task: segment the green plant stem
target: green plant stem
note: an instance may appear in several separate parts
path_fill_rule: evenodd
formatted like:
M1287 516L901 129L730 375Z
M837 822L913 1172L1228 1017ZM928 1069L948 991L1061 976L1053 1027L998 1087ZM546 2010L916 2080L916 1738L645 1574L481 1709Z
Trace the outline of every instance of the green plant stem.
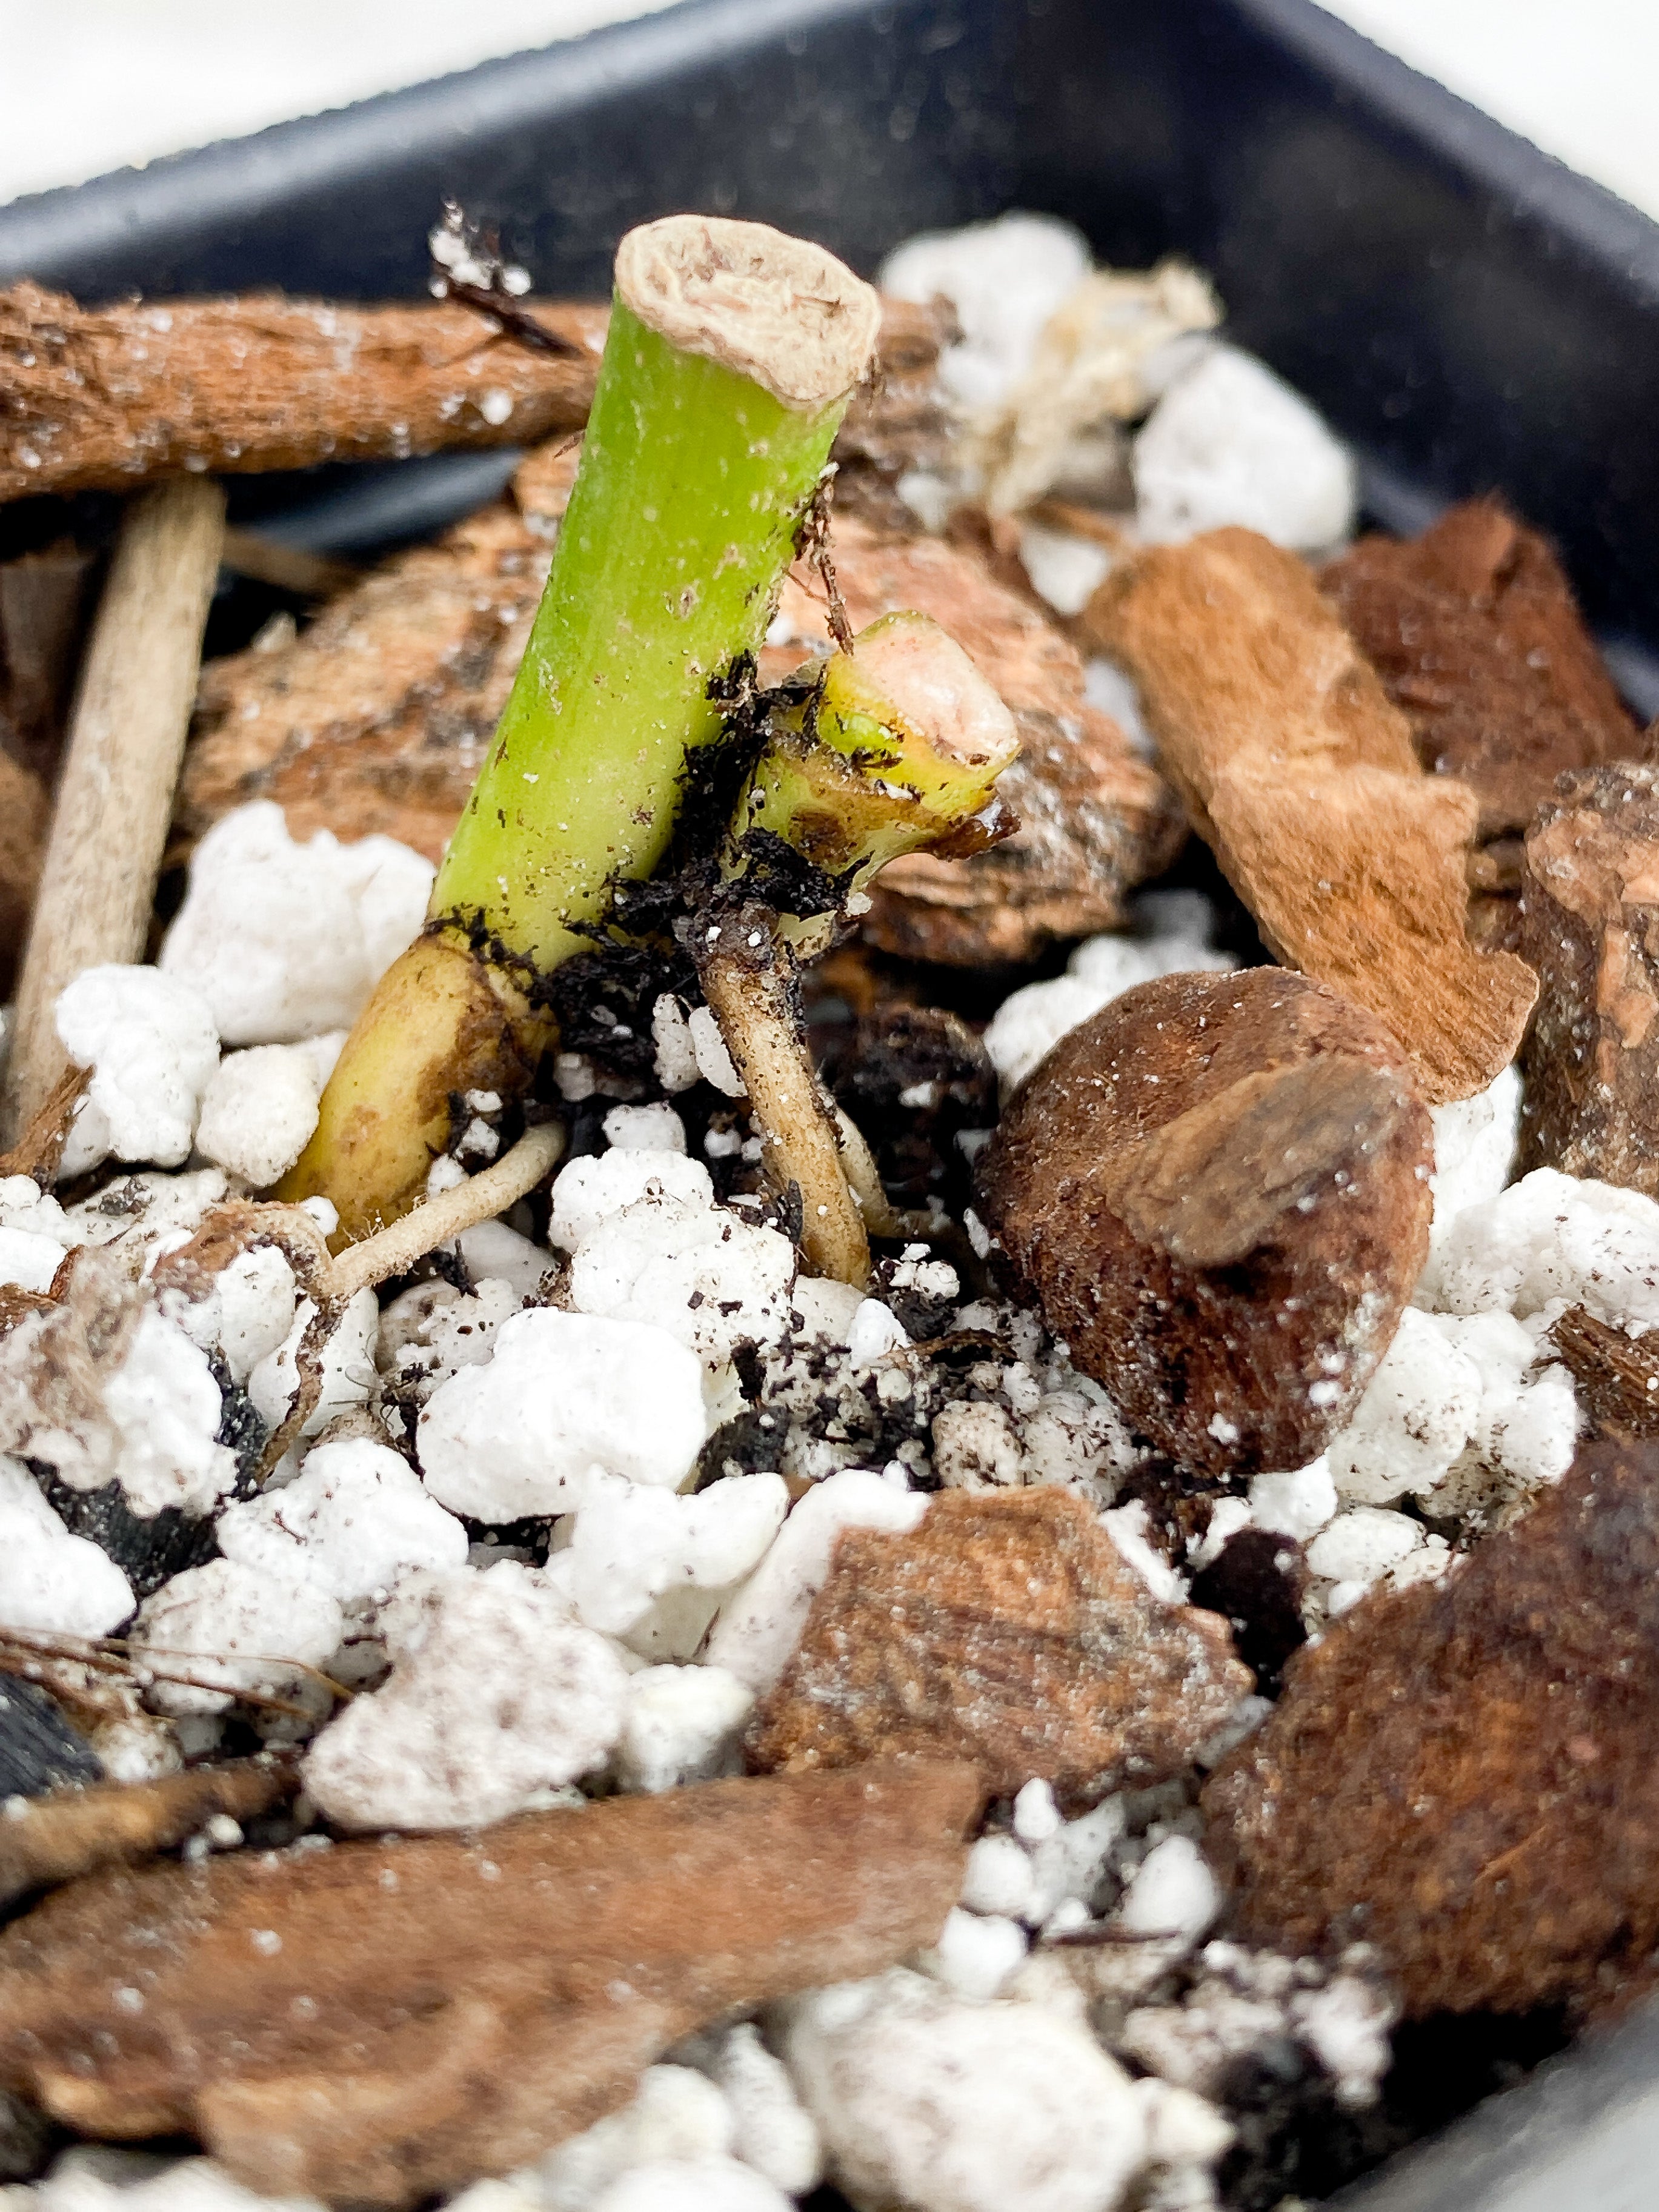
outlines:
M650 875L671 842L690 755L723 727L711 685L763 641L778 588L851 392L874 349L876 297L829 256L757 226L673 217L629 235L618 254L618 284L579 471L533 631L492 748L434 884L427 933L382 979L348 1041L321 1103L317 1133L280 1189L286 1199L326 1195L341 1214L336 1247L394 1220L421 1200L431 1159L447 1139L446 1096L475 1087L522 1091L551 1035L536 986L604 933L617 880ZM642 284L649 311L623 298L625 280Z
M544 974L592 944L592 928L605 920L617 878L647 878L664 854L674 827L689 750L719 735L723 725L709 683L763 641L779 581L845 408L844 398L809 414L791 410L752 381L714 361L679 351L617 301L581 459L542 605L494 744L435 882L432 915L482 920L488 934Z

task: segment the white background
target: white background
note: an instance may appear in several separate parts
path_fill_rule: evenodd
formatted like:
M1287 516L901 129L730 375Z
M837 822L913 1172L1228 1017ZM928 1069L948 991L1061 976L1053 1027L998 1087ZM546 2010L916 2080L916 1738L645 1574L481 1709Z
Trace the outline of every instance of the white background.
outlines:
M0 201L358 99L647 10L663 0L0 0ZM1332 0L1332 10L1564 160L1659 218L1659 132L1651 118L1659 70L1659 0Z

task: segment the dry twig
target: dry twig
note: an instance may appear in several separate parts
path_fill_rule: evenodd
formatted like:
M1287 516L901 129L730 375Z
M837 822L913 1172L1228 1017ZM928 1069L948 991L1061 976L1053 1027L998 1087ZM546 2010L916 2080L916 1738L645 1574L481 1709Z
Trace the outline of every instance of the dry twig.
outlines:
M4 1097L10 1136L31 1124L61 1077L66 1059L53 1024L56 1001L63 988L89 966L141 959L199 669L202 635L219 557L225 499L218 485L193 477L146 491L129 508L88 647L20 987Z

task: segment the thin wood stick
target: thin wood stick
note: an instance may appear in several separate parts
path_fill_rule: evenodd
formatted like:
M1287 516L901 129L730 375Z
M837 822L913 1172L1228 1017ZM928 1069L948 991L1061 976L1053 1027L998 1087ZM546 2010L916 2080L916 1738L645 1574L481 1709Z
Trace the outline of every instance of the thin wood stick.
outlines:
M199 669L202 637L223 538L224 495L213 481L188 477L145 490L129 505L89 642L66 744L64 769L23 966L5 1093L4 1138L12 1142L43 1106L67 1064L52 1018L58 993L88 967L142 957Z

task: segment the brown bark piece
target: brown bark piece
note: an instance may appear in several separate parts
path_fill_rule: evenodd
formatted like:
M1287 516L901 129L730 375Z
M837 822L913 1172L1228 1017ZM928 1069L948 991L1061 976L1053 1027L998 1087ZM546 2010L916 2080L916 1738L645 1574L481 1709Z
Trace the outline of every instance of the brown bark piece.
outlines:
M981 1209L1011 1264L1077 1364L1104 1385L1131 1425L1184 1468L1212 1475L1304 1467L1346 1421L1393 1335L1427 1251L1431 1122L1405 1055L1376 1018L1322 986L1277 968L1224 975L1175 975L1133 988L1063 1039L1015 1096L977 1166Z
M1659 1340L1633 1340L1596 1318L1582 1306L1572 1306L1554 1324L1549 1336L1556 1352L1571 1375L1581 1414L1587 1418L1594 1434L1626 1440L1659 1437Z
M86 489L125 489L144 479L190 469L222 474L301 468L323 461L400 458L446 447L530 444L586 420L607 318L603 306L526 301L523 308L575 349L569 354L536 351L507 336L485 315L451 301L360 307L265 295L131 303L83 312L71 299L25 282L0 295L0 500Z
M349 839L383 831L437 860L482 765L520 661L547 572L549 549L509 506L488 507L430 544L398 556L328 608L300 636L270 652L252 649L210 664L204 674L181 787L177 827L193 838L229 809L258 798L278 802L296 839L325 827Z
M1413 541L1369 536L1325 568L1320 581L1395 703L1407 716L1424 769L1467 781L1476 793L1481 839L1524 831L1559 774L1631 753L1638 733L1578 613L1571 586L1550 545L1491 498L1462 502Z
M30 1175L46 1189L53 1185L76 1109L91 1079L90 1068L70 1065L65 1069L15 1143L0 1154L0 1177L17 1174Z
M347 306L270 294L118 304L84 312L71 299L25 282L0 295L0 500L87 489L125 490L139 481L188 469L221 474L301 468L320 462L402 458L445 448L530 446L586 422L609 317L604 303L533 301L515 304L570 349L543 352L504 332L489 315L454 301ZM847 458L884 477L927 462L947 434L932 382L944 326L928 309L884 301L877 379L848 410Z
M1285 1695L1261 1729L1218 1769L1204 1792L1207 1849L1235 1886L1234 1933L1291 1954L1335 1951L1356 1938L1376 1946L1413 2015L1602 2001L1659 1942L1659 1458L1653 1444L1594 1445L1518 1525L1490 1537L1442 1583L1372 1595L1290 1663Z
M291 1796L297 1782L297 1768L291 1763L267 1757L232 1762L141 1783L62 1790L33 1799L0 1820L0 1906L9 1906L23 1896L108 1866L136 1864L185 1841L216 1814L247 1821Z
M876 1758L959 1755L976 1760L994 1794L1011 1795L1034 1776L1048 1779L1066 1805L1086 1806L1116 1787L1148 1784L1179 1771L1253 1684L1218 1617L1154 1600L1085 1500L1059 1487L1042 1486L995 1495L959 1490L936 1496L919 1528L905 1536L850 1528L838 1537L829 1580L816 1598L798 1650L751 1723L747 1749L755 1766L797 1770L842 1766Z
M879 949L901 957L960 967L1027 964L1050 945L1122 926L1128 892L1168 865L1185 841L1186 826L1173 795L1151 765L1135 755L1118 725L1103 711L1079 703L1064 714L1018 710L1022 752L998 780L998 792L1018 817L1020 828L1004 842L960 862L920 852L890 863L870 888L872 904L861 933Z
M1178 810L1163 778L1135 753L1115 720L1085 702L1083 666L1074 647L1030 604L996 581L980 557L933 537L888 538L853 518L837 516L832 539L838 582L854 630L887 612L909 608L931 615L961 644L1015 714L1021 728L1022 756L999 780L999 791L1020 817L1021 828L1007 841L963 861L914 854L888 866L874 884L862 934L884 951L962 967L1029 962L1049 943L1120 926L1127 892L1166 866L1185 837ZM788 636L763 655L763 680L777 681L809 652L827 647L822 586L800 568L787 580L778 613Z
M1521 951L1540 975L1539 1008L1525 1048L1526 1093L1522 1121L1521 1168L1551 1167L1659 1195L1659 766L1619 763L1564 776L1528 834L1520 914Z
M834 447L836 508L842 516L854 513L890 529L914 530L915 516L896 492L898 479L910 471L939 469L948 465L958 425L938 382L939 352L958 334L954 312L943 299L921 305L884 296L876 374L854 392Z
M9 994L20 962L42 866L47 836L49 810L46 789L39 775L0 750L0 995Z
M1025 601L997 583L976 556L933 536L890 536L852 516L833 519L830 549L851 627L857 631L884 614L906 610L927 613L949 630L1013 711L1031 708L1055 714L1070 712L1083 699L1083 663L1072 642ZM787 577L760 672L763 683L775 682L800 665L804 653L828 652L825 593L815 569L803 562Z
M1466 938L1468 854L1477 814L1474 795L1460 782L1421 773L1409 728L1298 559L1249 531L1228 529L1147 553L1109 576L1081 619L1085 629L1136 678L1164 766L1275 956L1352 998L1387 1023L1411 1057L1429 1103L1446 1103L1480 1090L1515 1056L1536 988L1529 969L1509 953L1480 954Z
M805 1988L878 1972L935 1936L957 1892L981 1785L969 1765L922 1763L840 1774L720 1783L515 1817L470 1840L447 1835L256 1855L96 1878L57 1893L0 1936L0 2078L83 2134L120 2138L195 2133L245 2186L364 2206L400 2208L525 2163L628 2100L644 2066L695 2027Z
M204 678L177 824L194 837L231 807L262 797L281 803L295 837L325 827L345 837L384 831L438 859L471 788L516 672L547 570L548 548L573 477L576 450L552 446L529 458L514 481L517 506L487 508L431 545L398 556L326 610L301 636L271 652L251 651L211 664ZM1023 822L1015 837L968 861L913 855L890 866L876 885L866 932L886 950L962 964L1028 960L1052 938L1083 935L1121 923L1126 891L1166 865L1186 832L1171 793L1110 720L1082 702L1082 667L1071 644L1024 605L992 583L975 560L933 540L894 541L843 517L835 525L837 572L855 626L901 606L934 614L964 645L1018 713L1025 750L1000 783ZM766 651L762 674L773 682L828 641L822 603L798 572L785 587L784 609L797 642Z
M29 769L49 780L61 742L96 557L68 537L0 564L0 732L8 750Z
M583 436L578 433L545 442L526 455L515 471L511 484L512 501L531 532L550 544L555 542L573 490L581 456Z

